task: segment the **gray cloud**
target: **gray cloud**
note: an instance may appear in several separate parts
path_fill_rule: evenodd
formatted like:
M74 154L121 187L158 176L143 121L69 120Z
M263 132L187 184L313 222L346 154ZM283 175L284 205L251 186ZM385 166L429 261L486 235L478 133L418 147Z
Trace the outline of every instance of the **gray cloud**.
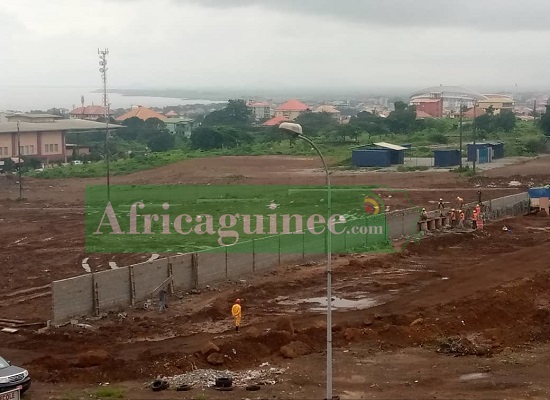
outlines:
M176 3L198 5L204 7L220 8L259 7L282 13L291 13L309 16L315 16L367 25L405 27L467 27L483 30L550 30L548 19L550 12L550 1L546 0L428 0L415 1L411 0L348 0L341 2L330 0L203 0L171 0Z

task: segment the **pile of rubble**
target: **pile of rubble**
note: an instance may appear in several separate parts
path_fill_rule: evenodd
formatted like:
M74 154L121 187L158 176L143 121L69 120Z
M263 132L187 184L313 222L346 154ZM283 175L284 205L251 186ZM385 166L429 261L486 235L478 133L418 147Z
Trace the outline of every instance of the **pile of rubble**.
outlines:
M217 378L226 377L231 378L233 382L233 386L242 387L250 385L273 385L279 381L278 376L284 373L286 369L270 367L268 363L264 363L258 369L234 372L234 371L225 370L197 369L185 374L162 378L169 383L170 388L175 388L181 385L187 385L198 388L213 387Z

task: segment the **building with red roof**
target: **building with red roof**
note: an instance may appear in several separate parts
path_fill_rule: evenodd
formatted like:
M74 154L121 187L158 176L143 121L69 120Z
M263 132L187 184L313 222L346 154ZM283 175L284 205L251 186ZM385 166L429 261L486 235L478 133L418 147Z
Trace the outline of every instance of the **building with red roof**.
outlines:
M167 120L167 117L151 109L141 106L136 106L126 113L115 119L120 122L121 122L133 117L136 117L145 121L150 118L157 118L163 121Z
M284 117L291 121L297 118L301 114L311 109L309 106L295 99L291 99L285 103L278 106L275 110L275 116L277 117L279 116Z
M416 98L411 101L411 105L416 106L417 116L419 111L426 114L433 118L439 118L443 116L443 98L439 97L440 98Z
M271 104L267 102L248 102L248 106L251 110L255 120L260 120L267 119L273 117L273 108Z
M75 119L81 119L97 121L100 118L104 118L105 112L105 107L98 105L93 105L89 106L81 107L76 108L70 112L70 118ZM109 109L109 113L111 116L115 113Z
M262 126L266 126L268 127L273 126L277 126L284 122L288 122L290 121L287 117L281 116L275 116L262 124Z

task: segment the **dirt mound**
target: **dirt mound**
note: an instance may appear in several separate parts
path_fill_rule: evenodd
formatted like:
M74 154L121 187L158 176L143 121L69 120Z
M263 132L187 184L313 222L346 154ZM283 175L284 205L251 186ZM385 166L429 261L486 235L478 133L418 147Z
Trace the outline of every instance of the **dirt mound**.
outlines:
M283 357L292 359L298 357L306 355L311 353L311 348L304 343L299 341L294 341L287 345L281 347L280 351Z
M112 356L108 352L104 350L90 350L90 351L80 354L76 363L73 365L78 368L87 368L97 366L99 366L112 360Z
M217 366L222 365L224 364L225 360L224 356L222 354L218 353L211 353L207 358L207 362L211 365Z
M294 326L293 321L291 317L282 317L277 321L276 326L276 330L279 331L284 331L288 332L292 335L294 335Z

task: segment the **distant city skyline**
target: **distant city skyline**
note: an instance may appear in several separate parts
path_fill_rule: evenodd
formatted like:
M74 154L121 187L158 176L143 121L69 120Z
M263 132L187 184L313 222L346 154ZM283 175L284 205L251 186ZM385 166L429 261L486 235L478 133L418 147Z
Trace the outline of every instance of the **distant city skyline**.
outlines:
M5 43L0 64L0 87L100 87L97 48L109 48L108 65L109 88L175 88L248 92L288 92L291 97L310 91L337 93L396 91L402 93L440 84L465 86L481 90L515 92L516 82L520 91L544 91L550 89L550 77L547 73L550 57L543 44L550 42L550 25L546 22L550 11L550 2L543 0L481 0L474 2L448 0L442 8L440 0L407 1L351 0L336 2L325 0L280 0L276 2L244 0L94 0L93 4L87 0L19 0L0 4L0 33ZM0 90L0 98L7 95Z

